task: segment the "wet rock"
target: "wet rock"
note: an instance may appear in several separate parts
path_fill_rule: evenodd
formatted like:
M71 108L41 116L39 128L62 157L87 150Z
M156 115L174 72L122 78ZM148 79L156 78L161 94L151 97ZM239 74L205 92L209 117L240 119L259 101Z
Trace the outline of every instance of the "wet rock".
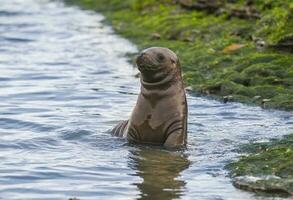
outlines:
M160 40L161 39L161 35L158 33L152 33L151 35L151 39L154 40Z
M194 42L195 40L195 36L194 35L190 35L190 36L184 38L183 41L188 42Z
M252 34L251 38L253 42L254 42L256 47L258 50L262 50L266 48L267 48L268 45L267 44L262 38L256 37L253 35Z
M256 192L267 193L279 194L284 195L293 195L293 170L292 166L293 156L293 145L292 141L293 137L293 133L285 136L281 139L272 139L268 141L263 141L261 142L248 144L241 147L239 152L244 153L249 153L244 156L241 156L239 160L231 163L225 167L230 170L230 174L234 186L240 189Z
M243 176L235 177L233 180L233 185L238 188L250 191L257 192L275 193L287 195L293 195L293 179L283 179L277 176L273 175L268 175L266 176L257 177L251 176Z
M225 95L227 96L223 96L223 102L225 103L229 102L233 100L233 95Z
M191 86L187 86L186 88L185 86L185 90L188 92L193 91L193 88Z
M261 96L254 96L252 99L252 101L257 101L261 99Z
M266 108L267 107L267 103L271 101L271 99L262 99L261 104L262 109L263 108Z
M266 48L267 46L266 42L262 40L258 40L256 41L255 42L256 48L260 50L262 50Z

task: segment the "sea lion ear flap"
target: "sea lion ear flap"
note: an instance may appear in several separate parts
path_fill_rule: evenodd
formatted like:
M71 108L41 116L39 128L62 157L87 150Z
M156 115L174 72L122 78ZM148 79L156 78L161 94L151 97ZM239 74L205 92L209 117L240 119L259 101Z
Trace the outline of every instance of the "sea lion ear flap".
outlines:
M173 58L170 59L172 64L172 68L176 68L177 65L177 61Z
M180 67L180 63L178 58L171 58L171 61L174 68Z
M178 59L177 58L175 59L171 59L172 64L172 68L177 69L175 68L180 68L180 63Z
M172 58L171 59L172 64L177 64L176 60Z
M177 58L175 62L176 66L181 67L181 65L179 59Z

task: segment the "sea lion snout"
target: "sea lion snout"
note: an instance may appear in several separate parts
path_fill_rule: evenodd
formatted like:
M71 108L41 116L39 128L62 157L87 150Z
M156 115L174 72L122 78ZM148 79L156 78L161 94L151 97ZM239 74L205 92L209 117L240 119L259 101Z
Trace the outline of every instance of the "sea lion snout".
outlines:
M177 57L175 53L170 50L166 48L158 47L153 47L144 50L140 53L136 60L136 63L139 69L143 71L144 70L148 69L153 70L165 68L170 65L173 64L175 64L177 60Z
M155 71L158 67L158 63L156 63L156 61L152 58L152 54L149 53L145 51L144 51L140 53L136 60L136 65L137 63L138 68L141 72L148 71Z

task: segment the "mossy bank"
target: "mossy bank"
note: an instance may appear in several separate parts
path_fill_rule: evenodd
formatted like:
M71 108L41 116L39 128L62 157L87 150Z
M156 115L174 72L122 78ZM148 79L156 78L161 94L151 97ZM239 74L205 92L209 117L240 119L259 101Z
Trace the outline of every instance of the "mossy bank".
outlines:
M233 182L236 187L252 191L270 193L282 195L293 195L293 134L291 134L279 140L272 140L269 142L262 143L258 143L247 145L242 148L242 153L247 153L247 155L242 157L237 161L228 165L227 168L232 171L230 174L233 178Z
M288 110L293 110L293 58L292 54L293 36L293 3L289 0L270 0L266 1L258 0L253 1L245 0L193 0L182 0L178 1L170 0L123 0L66 0L67 3L71 3L103 13L117 32L134 42L141 49L153 46L162 46L170 48L180 56L185 83L198 93L228 100L260 105L264 107Z

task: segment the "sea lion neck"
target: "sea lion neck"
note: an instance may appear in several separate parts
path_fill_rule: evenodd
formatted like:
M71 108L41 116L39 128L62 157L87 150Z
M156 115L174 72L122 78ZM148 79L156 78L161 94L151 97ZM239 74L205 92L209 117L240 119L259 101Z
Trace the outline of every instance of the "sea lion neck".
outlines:
M141 76L140 82L141 80L141 84L143 87L144 88L148 90L153 90L153 89L157 90L159 88L168 88L171 84L176 78L178 73L174 72L170 74L163 79L159 81L155 82L150 82L144 81L142 77Z

